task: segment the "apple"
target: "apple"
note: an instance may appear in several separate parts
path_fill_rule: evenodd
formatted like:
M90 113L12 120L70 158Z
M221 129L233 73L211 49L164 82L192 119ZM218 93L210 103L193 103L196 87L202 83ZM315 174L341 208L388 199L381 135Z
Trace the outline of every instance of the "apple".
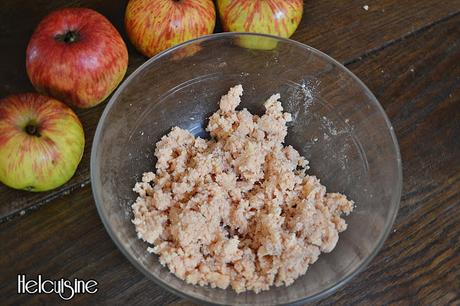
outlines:
M295 32L301 20L303 12L303 0L217 0L217 6L224 31L239 32L250 32L275 35L281 37L288 38ZM272 49L276 47L276 40L270 38L262 37L254 39L252 36L241 36L240 40L240 44L248 48L268 50Z
M0 100L0 181L6 185L16 189L22 189L32 191L45 191L53 189L65 183L73 176L82 157L85 141L82 126L77 116L70 107L59 101L52 98L35 93L27 93L23 94L12 95Z
M182 48L175 50L173 54L171 55L171 59L177 61L193 56L202 50L204 48L198 43L193 43L195 44L188 45Z
M125 14L125 29L130 40L137 49L143 54L150 57L164 50L187 40L212 33L214 29L216 16L214 5L212 0L129 0Z
M38 92L57 98L62 101L81 108L89 108L105 100L121 81L126 73L128 62L128 53L125 43L116 29L104 16L93 10L85 8L64 8L51 13L40 22L32 36L28 45L26 55L26 68L30 80Z

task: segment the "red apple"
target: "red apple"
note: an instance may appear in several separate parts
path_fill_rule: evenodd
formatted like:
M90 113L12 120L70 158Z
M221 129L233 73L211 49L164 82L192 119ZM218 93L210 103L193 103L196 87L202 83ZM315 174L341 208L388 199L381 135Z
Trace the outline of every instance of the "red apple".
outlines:
M52 98L34 93L13 95L0 100L0 181L13 188L34 191L46 191L57 187L68 181L74 174L83 154L85 140L82 126L76 114L65 104Z
M291 36L298 26L301 20L303 12L303 0L217 0L217 5L219 13L224 30L234 32L251 32L269 34L287 38ZM266 49L271 49L276 47L276 41L269 38L263 38L255 39L252 37L241 37L241 44L249 48Z
M150 57L168 48L190 39L196 38L200 36L213 33L216 15L214 5L212 0L130 0L127 6L125 16L125 25L126 31L130 40L137 49L146 56Z
M41 21L32 36L27 49L26 64L27 72L32 83L39 92L55 97L60 100L81 108L91 107L103 101L117 86L121 81L126 73L128 61L128 52L125 44L120 35L114 27L104 16L93 10L84 8L67 8L53 11Z

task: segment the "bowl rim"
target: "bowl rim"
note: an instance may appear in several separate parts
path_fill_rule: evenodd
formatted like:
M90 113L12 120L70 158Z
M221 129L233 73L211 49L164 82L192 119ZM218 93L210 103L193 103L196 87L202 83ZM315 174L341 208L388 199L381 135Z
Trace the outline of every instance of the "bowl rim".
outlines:
M147 60L131 73L121 84L114 93L107 104L99 120L93 140L91 149L90 166L90 176L93 196L98 213L107 232L118 248L127 259L140 271L151 280L165 289L182 298L209 305L228 305L220 303L214 303L186 293L178 290L151 273L135 260L124 247L108 223L108 217L102 207L102 200L94 183L98 180L99 174L97 166L96 157L101 137L102 129L106 118L110 110L119 96L132 80L146 67L161 58L177 50L186 46L198 43L202 41L243 36L250 36L270 38L290 44L305 50L305 51L312 52L339 67L361 86L382 115L391 137L395 151L396 157L396 164L398 172L396 195L395 199L393 215L387 219L384 232L380 236L374 249L368 257L364 259L361 263L355 270L344 276L335 283L323 290L313 295L275 305L301 305L305 303L317 301L325 298L329 296L347 283L358 274L363 271L379 252L383 246L391 231L399 210L401 198L403 177L401 156L398 142L392 125L385 111L375 96L364 83L344 65L325 53L310 46L294 40L266 34L243 32L221 32L202 36L184 42L163 51L152 57Z

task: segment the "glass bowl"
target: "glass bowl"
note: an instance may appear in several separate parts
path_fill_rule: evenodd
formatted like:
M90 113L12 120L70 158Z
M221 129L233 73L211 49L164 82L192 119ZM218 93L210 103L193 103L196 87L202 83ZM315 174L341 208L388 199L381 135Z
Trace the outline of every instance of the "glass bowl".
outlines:
M223 33L203 37L178 45L150 59L127 78L110 100L99 122L93 144L91 159L91 177L93 192L99 214L109 234L126 257L142 272L157 283L178 295L201 303L243 305L299 304L323 298L344 284L366 266L377 253L390 231L398 210L402 184L401 160L397 143L391 124L375 97L359 79L334 59L306 45L290 40L270 36L244 33ZM280 93L285 110L292 113L294 120L289 126L286 144L292 145L311 162L309 173L318 176L330 192L341 192L356 202L356 209L346 220L349 228L342 233L335 249L330 254L321 254L318 261L310 267L306 274L298 279L289 287L274 287L258 294L251 292L237 294L231 289L224 290L190 285L176 277L160 264L157 257L147 252L147 244L137 238L130 208L136 197L132 189L136 181L140 180L142 173L153 169L155 162L153 154L155 143L174 126L185 128L194 134L206 137L204 127L210 114L217 110L220 97L236 84L242 84L244 89L242 106L256 114L263 113L263 102L273 93Z

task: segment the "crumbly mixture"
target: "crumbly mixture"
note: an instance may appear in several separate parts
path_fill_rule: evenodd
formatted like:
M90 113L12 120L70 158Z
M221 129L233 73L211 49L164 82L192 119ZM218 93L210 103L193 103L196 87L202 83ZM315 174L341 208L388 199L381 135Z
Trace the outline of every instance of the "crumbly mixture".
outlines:
M291 121L291 115L283 112L279 94L274 95L265 102L266 113L260 117L252 114L247 110L235 111L243 92L242 85L230 89L229 93L221 98L219 110L211 116L207 128L213 140L196 138L186 130L176 127L156 144L156 172L145 172L141 181L136 184L134 190L140 195L132 206L135 226L139 238L154 246L147 249L159 256L159 261L178 277L191 284L207 285L224 289L230 286L237 292L268 290L270 286L290 285L316 261L321 252L331 252L338 241L338 233L344 231L347 226L341 214L349 215L354 203L339 193L326 193L326 189L317 178L306 174L308 162L291 146L282 146L287 132L286 122Z

